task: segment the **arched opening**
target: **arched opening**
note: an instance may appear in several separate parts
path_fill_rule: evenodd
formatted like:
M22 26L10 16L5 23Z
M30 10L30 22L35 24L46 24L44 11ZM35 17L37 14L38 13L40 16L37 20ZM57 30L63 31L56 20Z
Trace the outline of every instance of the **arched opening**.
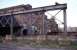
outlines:
M23 35L28 35L28 29L24 29L23 31Z
M25 35L24 36L28 35L28 29L26 24L21 24L22 26L21 31L21 35Z

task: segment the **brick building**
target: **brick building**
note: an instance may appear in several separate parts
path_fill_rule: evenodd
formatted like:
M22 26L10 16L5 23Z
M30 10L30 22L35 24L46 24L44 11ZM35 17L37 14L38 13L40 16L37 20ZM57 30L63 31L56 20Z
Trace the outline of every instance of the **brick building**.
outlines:
M47 20L47 16L42 12L36 12L30 13L16 14L15 15L12 13L15 13L19 11L24 11L28 10L33 9L31 5L27 4L28 5L22 5L10 7L8 8L0 9L0 34L4 34L2 35L6 34L10 34L11 32L11 27L13 27L13 29L12 29L14 34L19 35L27 35L30 34L28 35L41 34L47 34L47 30L49 26L46 24L48 24ZM53 24L50 22L53 26L54 25L55 26L54 22ZM12 15L7 15L7 13L11 14ZM53 21L52 20L52 22L53 22ZM53 28L52 27L52 29L53 29Z

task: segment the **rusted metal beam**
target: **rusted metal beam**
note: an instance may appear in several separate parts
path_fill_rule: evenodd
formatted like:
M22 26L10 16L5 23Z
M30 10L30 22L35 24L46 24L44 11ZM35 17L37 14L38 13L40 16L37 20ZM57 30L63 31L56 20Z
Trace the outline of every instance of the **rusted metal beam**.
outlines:
M17 11L15 12L14 10L12 14L14 15L18 14L29 13L38 12L43 11L56 10L60 10L67 9L67 4L58 4L60 5L55 5L47 6L36 8L34 8L30 10L21 11ZM0 16L11 15L11 12L3 14L0 14Z

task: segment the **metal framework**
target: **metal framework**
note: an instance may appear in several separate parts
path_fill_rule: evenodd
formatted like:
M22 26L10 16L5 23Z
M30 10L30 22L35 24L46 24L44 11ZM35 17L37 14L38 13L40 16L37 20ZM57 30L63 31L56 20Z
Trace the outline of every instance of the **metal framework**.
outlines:
M11 12L3 14L0 14L0 16L4 16L11 15L12 16L18 14L23 14L32 13L39 12L43 12L43 13L47 11L52 10L52 11L55 10L63 10L64 18L64 33L67 34L67 20L66 22L67 18L66 20L66 14L67 4L59 4L57 5L46 6L44 7L34 8L30 10L22 11ZM13 26L12 28L13 21L11 16L11 33L13 32L13 28L12 30ZM44 24L44 17L43 19L43 26ZM43 28L43 34L44 32L44 26ZM0 22L1 24L1 20ZM8 23L8 20L7 21Z
M13 15L19 14L28 13L39 12L43 11L46 12L44 11L55 10L64 10L65 9L66 11L67 7L67 4L61 4L57 5L54 5L42 7L36 8L30 9L32 10L20 11L12 12L11 14L11 12L3 14L0 14L0 16L8 15L15 14Z

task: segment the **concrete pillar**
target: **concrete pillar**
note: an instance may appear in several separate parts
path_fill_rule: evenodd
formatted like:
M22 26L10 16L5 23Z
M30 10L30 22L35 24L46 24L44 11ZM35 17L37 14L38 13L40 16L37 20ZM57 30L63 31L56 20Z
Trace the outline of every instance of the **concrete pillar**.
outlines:
M67 20L66 13L66 9L63 10L64 20L64 35L67 35Z

